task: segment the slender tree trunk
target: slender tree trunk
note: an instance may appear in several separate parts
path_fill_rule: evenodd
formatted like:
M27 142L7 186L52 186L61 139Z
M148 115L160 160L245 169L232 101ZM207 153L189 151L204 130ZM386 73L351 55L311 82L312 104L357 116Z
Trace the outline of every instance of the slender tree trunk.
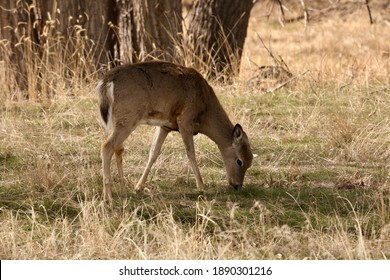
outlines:
M199 0L195 2L191 15L191 20L188 33L190 43L194 45L195 52L201 57L204 63L213 65L212 76L218 77L223 72L227 77L238 73L241 58L246 35L250 12L254 4L254 0L231 0L227 1L221 0L217 0L201 1Z
M182 8L180 0L118 0L120 8L119 30L120 46L120 57L123 62L136 62L155 58L165 60L174 61L176 55L175 50L175 46L181 39L182 28L181 23L181 12Z

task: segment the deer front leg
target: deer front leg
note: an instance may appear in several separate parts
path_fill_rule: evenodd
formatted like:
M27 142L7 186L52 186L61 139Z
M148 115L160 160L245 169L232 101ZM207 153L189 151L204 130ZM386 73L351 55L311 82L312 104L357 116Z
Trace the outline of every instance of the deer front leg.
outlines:
M206 188L205 184L203 182L199 169L198 165L196 161L195 151L193 137L193 133L192 131L188 131L180 127L180 132L185 146L188 159L189 159L190 165L194 173L196 182L197 189L201 190L205 190Z
M152 144L150 149L148 161L143 173L135 188L136 191L142 191L145 187L145 183L152 166L158 157L159 153L160 155L161 148L169 132L161 127L157 127Z

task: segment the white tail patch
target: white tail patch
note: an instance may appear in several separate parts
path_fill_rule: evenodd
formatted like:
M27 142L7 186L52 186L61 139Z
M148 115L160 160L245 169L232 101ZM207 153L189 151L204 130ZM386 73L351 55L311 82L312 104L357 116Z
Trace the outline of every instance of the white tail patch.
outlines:
M104 128L108 133L112 131L113 130L112 111L112 105L114 101L114 83L110 82L105 85L106 89L105 91L103 88L104 84L102 80L100 80L97 85L97 91L101 100L101 103L103 103L102 100L106 99L108 104L106 104L108 107L107 122L105 122L101 114L101 121L102 125Z
M109 82L106 86L107 88L106 93L109 100L110 105L109 107L107 123L105 126L105 130L110 133L113 129L112 110L112 105L114 101L114 84L113 82Z
M97 85L96 87L96 91L99 95L100 97L101 92L101 88L103 84L103 82L104 81L100 80Z
M109 82L108 84L107 82L107 97L109 98L110 102L111 105L114 101L114 84L113 82Z

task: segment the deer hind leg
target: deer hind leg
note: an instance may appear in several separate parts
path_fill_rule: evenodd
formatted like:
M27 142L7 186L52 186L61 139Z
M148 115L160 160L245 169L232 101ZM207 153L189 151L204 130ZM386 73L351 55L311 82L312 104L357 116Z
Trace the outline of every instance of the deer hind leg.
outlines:
M179 130L181 134L183 141L185 145L187 156L189 160L191 168L193 171L195 176L196 184L197 188L200 190L204 190L206 187L204 183L203 182L199 169L196 159L194 144L193 137L193 129L187 129L185 124L181 122L180 124L179 122ZM187 127L191 127L193 126L189 126Z
M123 169L123 159L122 155L124 151L123 143L115 150L115 156L117 167L119 179L121 187L121 195L124 196L125 184Z
M142 191L145 187L145 183L152 166L155 162L159 154L160 154L161 148L169 132L169 131L161 127L158 127L155 132L152 144L150 149L148 161L146 166L141 177L138 182L135 188L136 191Z
M125 128L115 129L106 142L103 143L101 150L102 157L103 175L103 199L111 203L112 199L112 193L111 188L112 184L111 169L111 160L114 152L116 156L116 159L121 185L124 185L123 169L122 164L123 143L135 128L135 125L132 125Z

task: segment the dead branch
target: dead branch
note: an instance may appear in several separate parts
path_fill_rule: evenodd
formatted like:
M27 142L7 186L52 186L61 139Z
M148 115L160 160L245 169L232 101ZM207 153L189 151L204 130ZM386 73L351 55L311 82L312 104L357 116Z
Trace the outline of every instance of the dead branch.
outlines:
M365 0L365 5L367 9L369 15L370 23L372 24L374 23L373 20L371 13L371 10L369 4L369 0Z
M281 15L281 18L280 16L279 20L282 26L284 26L285 19L285 15L283 6L282 1L284 0L277 0L277 2L278 2Z
M284 82L280 84L274 88L270 89L265 92L269 93L272 93L282 88L299 77L304 75L308 72L310 71L308 70L306 70L306 71L296 76L294 76Z
M284 67L289 71L289 69L287 65L284 61L282 57L280 55L278 59L273 53L266 45L261 37L258 33L256 33L259 39L263 46L266 50L275 63L275 64L279 66Z

